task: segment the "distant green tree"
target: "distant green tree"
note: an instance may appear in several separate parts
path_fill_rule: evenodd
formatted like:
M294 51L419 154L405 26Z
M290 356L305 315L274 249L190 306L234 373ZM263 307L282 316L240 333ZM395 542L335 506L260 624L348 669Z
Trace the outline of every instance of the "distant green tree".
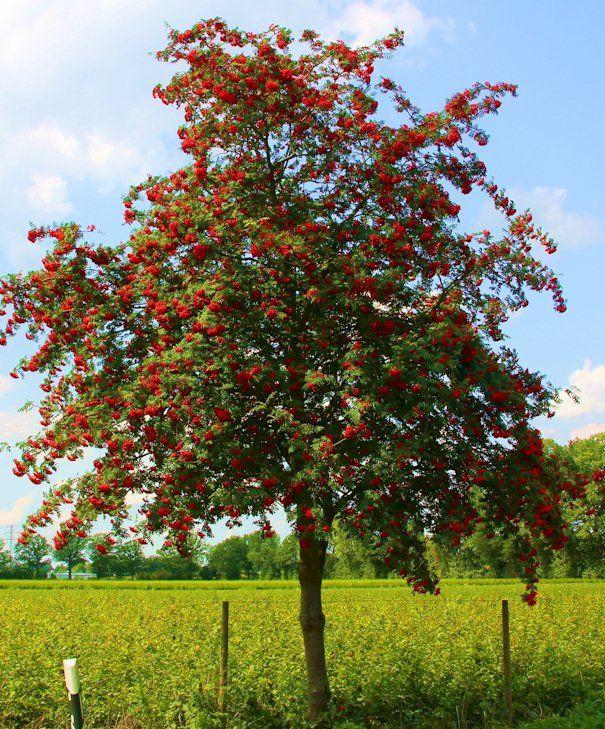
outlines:
M536 544L541 577L605 577L605 513L602 507L603 493L602 472L605 467L605 432L587 438L573 440L564 446L549 439L544 440L545 451L556 456L561 463L567 463L567 475L571 478L577 474L594 475L601 481L594 480L588 485L586 501L581 506L565 506L563 513L568 525L567 534L569 540L562 549L555 553ZM518 574L518 562L515 555L514 537L504 534L490 535L481 524L473 534L463 539L458 547L438 543L433 539L428 540L428 549L434 569L441 577L511 577Z
M279 536L267 537L263 537L263 531L258 531L247 536L246 539L248 559L250 563L252 576L262 579L275 579L280 577L281 571L278 556L280 544Z
M388 572L384 565L384 561L375 556L375 550L358 535L344 529L336 523L332 531L333 550L335 563L331 576L338 578L352 579L386 577Z
M86 560L87 538L71 537L59 548L55 547L54 552L54 557L59 561L64 563L68 572L68 579L71 580L74 566Z
M157 554L144 559L138 574L142 579L173 580L188 580L200 576L200 569L197 563L191 559L173 555Z
M601 432L584 439L577 439L570 441L566 448L573 459L577 467L583 472L590 473L605 468L605 432Z
M566 516L570 524L570 538L565 550L571 576L578 577L586 576L595 577L605 577L605 512L603 508L603 477L605 473L605 433L599 433L588 438L571 441L565 449L574 467L578 472L593 475L593 479L588 487L587 503L583 507L567 508Z
M208 560L208 556L212 548L210 544L205 540L194 534L189 534L184 542L181 542L178 547L175 543L163 544L156 553L160 556L178 556L192 561L198 566L202 566L206 564Z
M149 558L145 561L144 569L156 579L192 579L200 576L200 571L208 562L208 556L211 549L210 545L198 536L189 534L185 541L180 543L178 548L174 543L164 544L158 551L156 555Z
M485 530L480 526L474 534L466 537L457 548L429 538L429 549L436 572L442 577L467 578L491 577L495 578L512 577L517 574L518 568L514 550L515 544L512 538L501 535L488 536Z
M287 579L295 578L298 574L299 566L299 538L297 534L292 533L283 538L279 546L277 552L277 561L280 571L281 576Z
M18 542L15 549L16 561L24 566L37 578L49 567L50 563L49 557L51 550L49 543L42 537L36 534L31 537L26 544Z
M10 552L6 549L6 545L5 541L0 539L0 578L6 576L10 573L12 565L12 558Z
M241 579L242 576L249 576L251 572L251 565L248 555L248 546L245 537L239 536L232 536L215 545L209 555L208 560L209 567L212 568L221 579L236 580Z
M113 564L114 558L113 554L103 550L99 551L97 548L98 546L103 547L106 541L107 534L96 534L88 541L88 553L93 572L100 578L109 577L113 575Z
M140 572L145 560L141 544L137 540L132 540L116 544L112 552L111 568L113 574L117 577L124 577L128 576L134 578Z

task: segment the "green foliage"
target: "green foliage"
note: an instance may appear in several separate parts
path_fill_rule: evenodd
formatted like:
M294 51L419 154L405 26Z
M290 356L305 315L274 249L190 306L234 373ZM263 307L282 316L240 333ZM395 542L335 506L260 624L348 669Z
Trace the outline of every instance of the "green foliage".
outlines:
M595 695L595 698L591 701L583 703L574 708L569 714L540 720L523 725L522 729L603 729L605 726L605 697L602 693Z
M76 536L71 536L58 550L55 546L54 555L55 559L65 563L70 580L74 566L81 562L85 561L85 557L87 548L88 540L84 538L80 538Z
M15 549L16 561L32 572L34 577L40 577L50 568L50 561L49 556L51 552L51 548L46 539L36 534L25 544L18 542Z
M256 532L246 537L247 553L248 560L250 564L250 574L256 578L267 579L280 578L281 572L278 560L278 553L280 545L280 540L278 536L275 536L267 538L263 536L262 532Z
M252 571L252 565L248 555L248 546L246 538L241 536L232 536L217 544L212 550L208 558L208 564L209 568L215 571L219 578L229 580L238 580L243 577L249 577Z
M605 511L602 506L605 495L602 481L593 480L588 487L587 505L582 509L569 507L567 516L571 524L571 537L565 551L569 567L568 571L571 576L605 577ZM568 446L567 450L575 468L582 473L597 473L605 468L605 433L600 433L585 439L572 441ZM589 506L589 512L585 509Z
M133 578L141 569L144 563L144 557L141 545L136 540L132 540L117 544L111 555L113 559L112 568L113 574L117 577L122 577L127 576Z
M146 561L143 554L141 545L135 540L117 542L108 554L97 550L97 545L103 545L107 536L99 534L89 540L88 547L92 570L98 578L113 577L134 577L143 567Z
M186 558L179 555L166 555L159 554L147 558L143 561L137 573L137 576L144 579L159 580L188 580L200 577L200 566L196 563L194 559Z
M334 555L334 565L330 576L347 579L386 577L388 572L382 560L378 559L376 553L366 541L352 532L336 525L333 531L332 536Z
M0 539L0 578L6 574L10 569L12 561L10 553L6 550L6 546L4 540Z

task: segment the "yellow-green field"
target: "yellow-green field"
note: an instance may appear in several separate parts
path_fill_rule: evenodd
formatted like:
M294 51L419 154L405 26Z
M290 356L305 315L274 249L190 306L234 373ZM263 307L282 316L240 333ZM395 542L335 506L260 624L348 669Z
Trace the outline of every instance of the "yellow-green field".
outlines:
M297 618L298 586L290 582L186 583L121 582L69 583L0 582L0 727L67 727L65 693L61 669L61 659L76 656L80 660L86 728L116 726L149 728L225 726L215 711L221 600L230 599L231 621L228 704L229 727L303 726L305 691L302 645ZM490 727L502 725L500 599L510 599L515 714L522 722L567 712L575 703L599 704L605 677L605 582L552 582L543 584L538 605L531 609L520 602L521 585L515 581L445 581L440 598L415 596L400 581L336 582L326 583L327 651L338 726L347 727Z

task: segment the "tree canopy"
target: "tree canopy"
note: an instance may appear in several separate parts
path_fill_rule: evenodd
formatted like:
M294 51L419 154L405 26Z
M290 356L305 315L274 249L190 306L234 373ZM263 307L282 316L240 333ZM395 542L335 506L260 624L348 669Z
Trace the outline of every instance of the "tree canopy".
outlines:
M456 542L484 520L496 529L517 533L531 598L535 576L533 539L544 538L556 549L565 544L560 499L581 496L582 488L562 477L529 420L549 411L553 391L500 343L506 314L527 305L526 289L551 291L557 310L565 309L557 278L532 253L537 243L551 253L555 246L486 174L486 167L468 144L488 141L475 122L497 111L502 96L516 93L512 84L479 84L452 97L441 111L422 114L391 79L374 80L374 63L403 41L398 32L367 48L353 50L341 42L324 43L311 31L302 35L308 50L295 56L290 33L275 26L262 34L242 33L212 19L182 33L174 31L161 59L187 65L154 95L185 110L179 136L193 163L164 178L153 178L133 189L125 199L125 218L134 228L127 242L110 246L91 243L77 223L30 230L30 241L52 240L41 270L6 277L1 287L4 304L14 309L5 329L8 336L23 326L40 348L13 373L44 372L40 435L29 439L14 472L41 484L51 476L59 458L77 459L91 446L102 451L90 473L53 491L30 523L31 530L48 522L63 501L75 499L73 512L61 532L82 532L99 515L109 515L117 523L126 516L125 498L134 491L145 495L141 532L169 530L169 542L184 543L193 529L205 535L219 518L236 524L243 513L256 516L268 536L274 506L296 507L296 526L304 546L330 528L336 515L362 533L373 533L377 549L421 590L434 589L435 580L428 571L421 537L426 531ZM505 215L507 230L502 238L460 231L452 190L466 193L482 189ZM401 115L396 127L379 120L377 95L384 95Z

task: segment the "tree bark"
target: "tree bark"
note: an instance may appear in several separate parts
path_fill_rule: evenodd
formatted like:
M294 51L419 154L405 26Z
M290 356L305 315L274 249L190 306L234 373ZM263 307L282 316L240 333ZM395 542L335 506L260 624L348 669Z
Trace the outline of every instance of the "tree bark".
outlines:
M307 675L308 719L316 725L320 724L328 706L330 694L326 666L324 636L325 619L322 608L321 590L326 554L326 542L313 541L310 547L300 547L299 581L301 590L300 619L304 642Z

